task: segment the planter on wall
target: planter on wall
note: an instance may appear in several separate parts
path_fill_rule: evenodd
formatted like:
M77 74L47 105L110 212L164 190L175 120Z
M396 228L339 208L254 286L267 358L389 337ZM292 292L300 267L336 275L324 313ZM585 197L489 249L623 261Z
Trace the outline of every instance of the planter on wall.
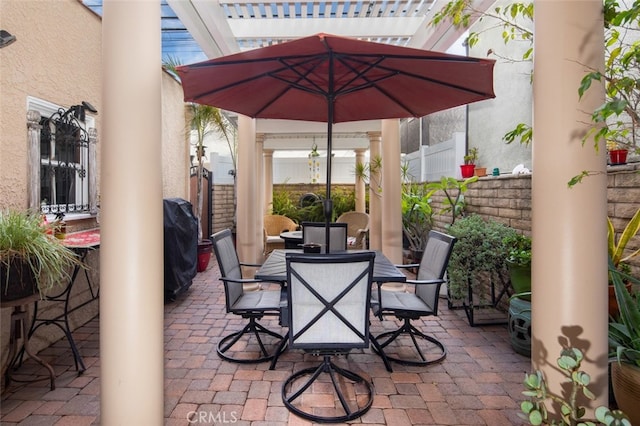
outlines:
M462 177L465 178L470 178L470 177L474 176L475 166L474 164L463 164L465 165L460 165Z
M474 175L480 177L488 176L487 175L487 168L485 167L476 167L474 171Z
M626 164L627 160L628 150L624 149L620 149L618 150L613 150L609 151L609 157L610 163L611 165L615 165Z

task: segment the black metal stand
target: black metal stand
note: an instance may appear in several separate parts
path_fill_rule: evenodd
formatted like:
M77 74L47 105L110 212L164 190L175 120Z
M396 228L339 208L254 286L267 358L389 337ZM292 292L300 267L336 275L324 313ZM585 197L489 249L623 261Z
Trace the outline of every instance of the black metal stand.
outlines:
M79 374L82 374L86 369L70 329L69 320L69 314L79 309L95 300L99 297L99 288L94 289L91 283L88 271L83 265L89 252L98 247L94 247L87 247L71 248L76 252L80 259L80 264L76 265L72 274L70 281L63 291L55 295L46 297L44 302L64 302L64 308L63 313L53 318L43 318L38 315L38 301L35 302L32 323L27 336L27 340L33 335L38 328L44 325L54 325L63 331L70 345L74 358L75 367ZM90 294L90 298L79 305L74 306L70 306L70 302L71 292L78 275L83 268Z
M5 387L11 383L11 371L15 370L22 364L23 356L25 352L35 361L45 367L49 371L50 387L51 391L55 389L55 373L52 366L34 354L30 347L28 333L28 305L37 301L38 295L34 296L2 303L2 307L9 307L13 306L14 309L11 315L10 344L8 360L10 361L4 373L5 383ZM19 339L22 339L22 348L18 353L17 349Z
M508 323L507 314L496 315L486 319L482 322L478 322L475 313L476 310L483 309L490 309L497 313L497 306L505 295L508 297L511 295L511 290L508 281L501 280L502 287L496 295L496 284L494 279L490 279L490 298L489 303L479 304L474 303L473 287L471 284L471 280L469 277L468 282L468 300L463 301L463 306L470 325L474 327L477 325L502 325Z

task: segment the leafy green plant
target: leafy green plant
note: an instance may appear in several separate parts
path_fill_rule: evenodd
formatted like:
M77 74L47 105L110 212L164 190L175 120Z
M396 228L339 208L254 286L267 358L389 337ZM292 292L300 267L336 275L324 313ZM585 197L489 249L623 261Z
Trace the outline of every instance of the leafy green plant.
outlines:
M613 224L610 218L607 218L608 232L608 254L615 268L620 268L627 262L634 257L640 254L640 248L625 256L625 250L630 240L635 237L640 229L640 207L628 222L617 240Z
M507 237L515 234L515 230L493 220L486 220L477 215L470 215L459 220L448 228L448 233L457 238L455 245L448 264L449 294L452 299L464 299L468 293L469 286L473 287L474 294L478 294L481 298L488 293L489 286L492 281L497 282L508 283L508 277L506 265L507 248L504 242Z
M468 165L475 164L478 158L478 151L479 151L477 147L474 147L469 149L467 155L463 156L464 164Z
M560 356L557 360L557 365L561 372L567 377L566 381L572 385L567 396L554 393L549 390L542 372L538 371L532 374L525 374L524 385L526 389L523 394L531 399L522 402L520 416L532 425L596 425L595 421L608 425L615 425L632 426L629 420L620 410L611 410L603 405L595 409L595 419L585 419L586 409L582 401L595 399L594 394L588 389L591 379L588 373L580 370L582 361L584 357L582 352L576 348L562 349ZM555 414L549 411L546 404L550 402L559 407L559 412Z
M627 362L640 367L640 298L636 295L634 298L627 290L624 281L629 281L640 285L640 281L616 268L611 259L609 259L609 270L619 308L619 316L609 322L609 345L611 350L611 354L617 358L618 362Z
M445 197L443 203L444 207L438 213L442 215L451 213L451 225L453 225L458 217L463 216L465 207L464 198L464 194L468 189L468 185L478 180L478 176L474 176L467 179L460 181L452 177L442 177L439 182L432 182L427 185L426 189L430 191L432 195L439 191L443 192Z
M35 213L11 210L7 211L0 211L0 267L7 270L2 294L6 294L10 279L12 279L10 265L15 262L22 262L28 265L33 273L41 298L45 295L48 290L67 281L71 268L79 262L78 258L75 253L64 246L59 239L55 238L50 227L43 226L41 216Z
M531 253L532 243L530 237L520 233L516 233L505 238L504 243L508 249L507 256L507 262L509 262L521 266L526 266L531 264Z
M433 210L431 206L431 196L434 191L428 191L425 184L405 183L403 186L401 204L403 232L409 244L410 249L416 251L420 251L424 250L428 237L429 232L433 226Z

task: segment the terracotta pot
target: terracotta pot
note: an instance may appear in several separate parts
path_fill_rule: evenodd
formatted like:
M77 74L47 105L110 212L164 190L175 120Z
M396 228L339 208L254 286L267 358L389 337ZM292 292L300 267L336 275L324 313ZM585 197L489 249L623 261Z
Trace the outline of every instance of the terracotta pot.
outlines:
M640 425L640 392L640 368L634 365L627 363L619 363L617 360L612 363L611 368L613 390L618 408L624 412L629 418L632 425Z
M487 176L487 168L485 167L476 167L474 171L475 176L482 177Z
M624 149L620 149L618 150L613 150L609 151L610 165L626 164L627 159L628 151L628 150Z
M465 178L469 178L473 176L474 175L475 165L473 164L463 164L465 165L460 165L462 177Z
M197 255L197 272L201 272L205 271L208 266L211 257L212 251L212 241L207 239L198 242Z

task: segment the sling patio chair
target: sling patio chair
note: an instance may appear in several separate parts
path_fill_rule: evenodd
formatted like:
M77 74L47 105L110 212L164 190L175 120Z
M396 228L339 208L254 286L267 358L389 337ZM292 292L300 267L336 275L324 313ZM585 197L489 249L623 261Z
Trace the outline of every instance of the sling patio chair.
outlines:
M456 239L449 235L431 230L420 264L395 265L399 268L418 268L416 279L406 281L407 287L406 291L396 291L386 290L378 286L371 302L373 313L381 319L386 316L393 316L402 321L402 325L394 331L387 331L375 337L378 344L384 351L384 355L390 360L404 365L427 365L439 362L445 358L447 353L443 344L435 338L424 333L410 322L428 316L437 316L440 287L445 281L447 267ZM373 349L378 351L375 344Z
M367 348L370 342L369 327L370 296L375 253L370 252L356 253L328 254L304 254L288 253L286 259L287 266L289 319L289 348L300 349L323 358L319 365L299 370L286 379L282 387L282 396L284 404L292 413L315 422L328 423L343 422L358 418L370 409L373 399L373 385L359 374L335 364L332 360L332 356L348 354L351 349ZM335 405L327 407L325 403L318 407L313 407L315 384L322 387L333 388Z
M254 363L266 361L272 359L281 346L284 336L266 328L257 321L266 316L279 316L284 294L281 289L277 290L266 290L260 289L256 291L244 292L244 285L254 283L264 283L264 281L251 278L243 278L242 271L242 266L257 267L261 265L243 263L239 261L230 230L226 229L212 235L214 250L221 274L220 280L224 283L226 309L227 313L238 315L249 321L242 330L230 334L222 338L217 347L217 352L220 357L228 361L243 363ZM252 335L258 342L251 342Z
M327 253L325 222L302 222L302 232L303 244L320 244L320 253ZM330 247L328 252L345 251L347 250L347 223L329 223L330 227Z

